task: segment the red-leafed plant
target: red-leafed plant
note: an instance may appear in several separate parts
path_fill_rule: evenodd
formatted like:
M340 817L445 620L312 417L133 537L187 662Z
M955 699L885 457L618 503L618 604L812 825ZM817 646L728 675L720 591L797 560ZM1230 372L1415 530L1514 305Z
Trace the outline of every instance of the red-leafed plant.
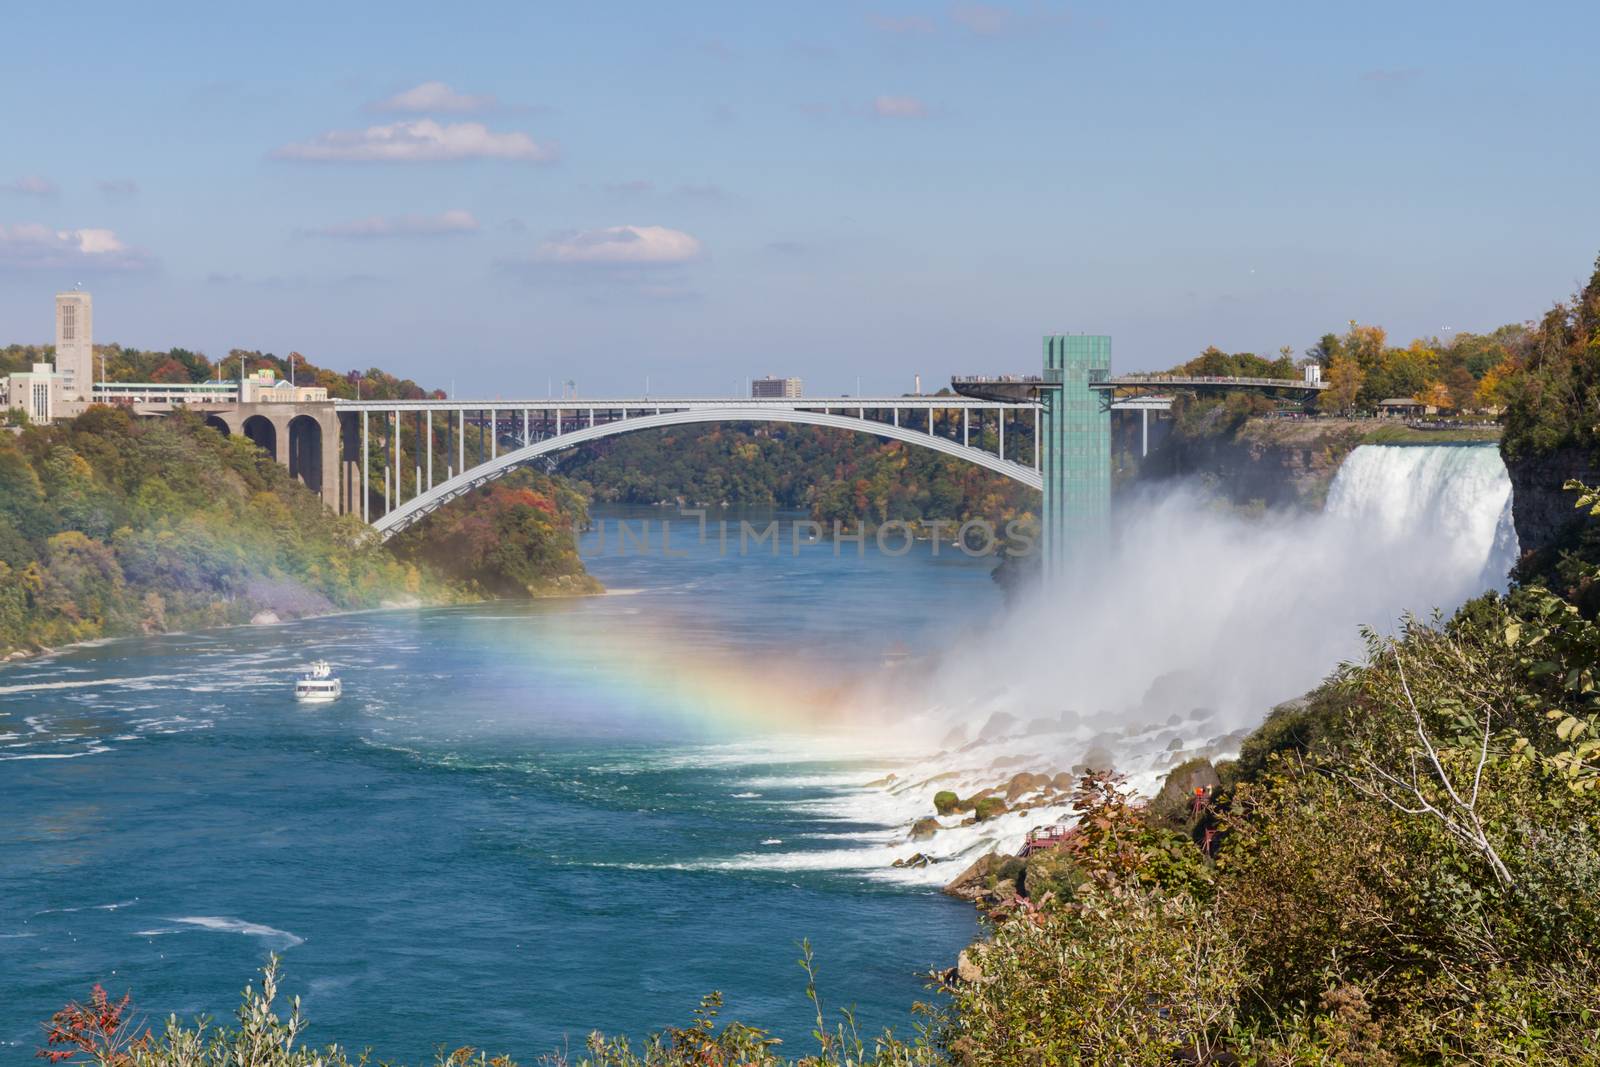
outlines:
M53 1063L66 1062L83 1053L82 1063L92 1062L99 1067L119 1067L132 1063L134 1051L147 1046L151 1036L148 1029L140 1032L138 1022L130 1011L131 995L126 994L118 1001L112 1001L102 986L96 983L87 1004L75 1001L56 1012L45 1026L47 1047L38 1050L36 1055Z

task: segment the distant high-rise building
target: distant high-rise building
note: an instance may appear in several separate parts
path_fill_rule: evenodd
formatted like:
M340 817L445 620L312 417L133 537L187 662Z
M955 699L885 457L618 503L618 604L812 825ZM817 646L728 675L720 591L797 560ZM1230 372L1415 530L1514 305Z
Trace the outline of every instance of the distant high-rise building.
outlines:
M93 326L92 299L87 292L73 291L56 295L55 366L61 377L62 396L69 400L91 400L94 381Z
M766 377L751 380L751 398L791 399L800 397L802 393L801 379L797 377Z

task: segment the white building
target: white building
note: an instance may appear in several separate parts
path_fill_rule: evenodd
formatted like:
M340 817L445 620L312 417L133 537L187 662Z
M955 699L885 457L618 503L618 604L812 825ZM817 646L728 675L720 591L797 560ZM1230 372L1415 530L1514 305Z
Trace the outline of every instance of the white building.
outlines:
M56 369L61 377L61 397L67 400L91 401L94 379L93 326L92 298L87 292L74 291L56 294L55 335Z
M778 378L770 376L751 380L751 398L792 399L802 397L802 380L797 377Z
M31 372L14 373L5 380L5 409L22 409L31 423L47 426L56 418L62 397L63 380L52 365L47 363L34 363Z
M274 369L264 368L246 376L241 383L239 398L242 403L293 403L326 402L329 396L325 387L295 385L286 380L277 379Z

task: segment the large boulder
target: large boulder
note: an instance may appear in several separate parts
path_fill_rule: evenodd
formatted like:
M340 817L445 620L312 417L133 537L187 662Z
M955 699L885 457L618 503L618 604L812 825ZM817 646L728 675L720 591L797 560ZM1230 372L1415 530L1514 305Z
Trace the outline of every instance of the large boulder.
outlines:
M943 828L937 819L931 816L917 819L912 826L910 833L910 840L919 840L931 837Z
M996 796L987 796L978 800L974 808L974 813L978 822L986 821L1005 813L1008 809L1005 800Z
M985 899L990 892L991 884L1000 867L1007 858L994 851L980 857L961 873L943 887L942 892L955 898L975 902Z
M1051 779L1048 775L1020 772L1012 777L1007 784L1004 794L1004 798L1007 804L1013 803L1021 797L1050 787Z

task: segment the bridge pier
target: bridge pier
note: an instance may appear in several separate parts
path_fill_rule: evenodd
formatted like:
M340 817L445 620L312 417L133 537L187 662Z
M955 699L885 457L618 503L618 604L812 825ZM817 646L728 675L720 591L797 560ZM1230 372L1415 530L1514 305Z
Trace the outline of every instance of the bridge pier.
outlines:
M246 436L267 452L295 478L318 494L329 509L342 512L339 459L340 417L332 403L254 403L234 405L207 413L207 422L231 436Z

